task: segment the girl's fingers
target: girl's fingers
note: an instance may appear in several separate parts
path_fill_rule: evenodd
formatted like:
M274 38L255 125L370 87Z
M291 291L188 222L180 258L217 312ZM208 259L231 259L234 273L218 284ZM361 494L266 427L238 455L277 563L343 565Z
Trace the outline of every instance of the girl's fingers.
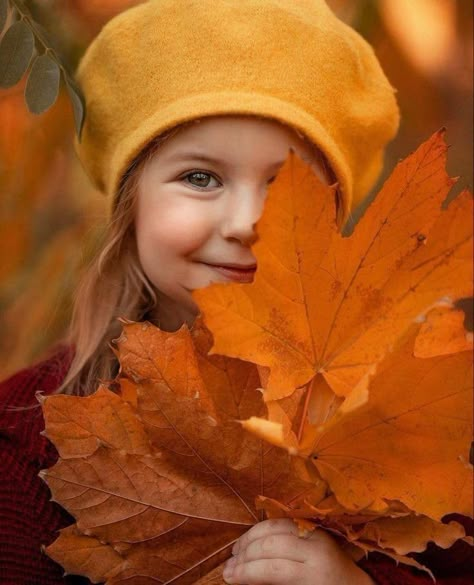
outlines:
M281 534L270 533L248 543L246 547L241 549L236 557L236 562L239 564L260 559L274 559L278 558L298 562L304 562L311 558L315 553L316 548L314 540L310 541L299 538L296 535L287 533Z
M285 559L268 559L264 560L258 560L234 565L233 570L224 572L224 578L227 583L232 584L232 583L250 585L286 585L290 583L301 583L303 579L304 564L299 562L289 561Z
M271 535L275 536L279 534L284 535L292 535L298 538L298 529L294 522L288 518L282 518L278 519L271 519L263 521L255 525L239 538L232 550L232 554L235 555L246 549L250 543L257 540ZM324 538L323 533L320 531L316 530L311 534L310 539L317 538ZM298 539L303 543L307 539Z
M232 551L233 556L246 548L250 542L270 534L292 534L297 535L298 531L297 527L291 519L285 518L273 519L263 521L258 523L251 528L242 536L238 540L234 545Z

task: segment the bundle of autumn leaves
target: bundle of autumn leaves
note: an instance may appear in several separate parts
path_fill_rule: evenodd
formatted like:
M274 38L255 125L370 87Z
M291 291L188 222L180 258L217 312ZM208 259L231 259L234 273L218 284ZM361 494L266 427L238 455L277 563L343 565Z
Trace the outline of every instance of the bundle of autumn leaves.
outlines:
M464 314L453 307L456 300L472 294L472 195L465 190L444 210L441 205L455 181L445 173L446 146L442 129L398 165L350 237L342 237L335 224L335 186L322 186L310 168L291 152L270 190L253 250L259 266L252 284L219 283L193 293L202 313L190 330L185 326L175 333L163 332L151 324L123 321L123 332L115 345L121 368L118 378L87 397L57 395L41 398L47 435L61 454L57 464L42 473L55 499L75 517L77 523L63 530L46 552L70 573L85 575L94 582L134 585L153 583L222 583L218 566L230 556L233 543L254 524L266 518L291 517L298 525L301 537L321 528L329 531L355 555L377 550L403 563L421 567L408 553L423 551L431 540L445 549L459 539L467 539L460 523L440 521L448 513L472 514L472 465L468 458L472 431L472 336L464 328Z

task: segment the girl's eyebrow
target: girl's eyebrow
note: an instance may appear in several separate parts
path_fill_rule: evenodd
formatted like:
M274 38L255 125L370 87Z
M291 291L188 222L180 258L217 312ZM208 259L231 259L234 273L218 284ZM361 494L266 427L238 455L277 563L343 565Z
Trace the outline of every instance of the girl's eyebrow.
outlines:
M197 160L220 165L225 166L228 164L227 161L220 159L216 157L212 157L206 154L197 152L182 152L176 153L169 158L168 162L188 161L193 160ZM268 168L275 168L281 166L286 161L281 159L281 161L277 161L268 165Z

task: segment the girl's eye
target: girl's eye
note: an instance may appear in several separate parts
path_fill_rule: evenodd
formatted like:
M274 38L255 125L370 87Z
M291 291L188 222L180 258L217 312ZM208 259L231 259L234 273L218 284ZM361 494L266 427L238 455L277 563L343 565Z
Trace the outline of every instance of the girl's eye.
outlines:
M213 179L217 181L211 174L205 172L199 171L194 171L183 176L181 180L185 181L190 177L190 182L193 186L201 188L205 188L209 187L209 179ZM196 177L196 178L191 180L191 177Z
M215 177L209 173L201 171L193 171L185 175L180 179L183 181L190 179L190 182L193 186L201 188L205 188L209 187L209 179L213 179L219 183ZM268 185L274 182L277 176L275 176L268 180ZM191 180L190 177L197 177Z

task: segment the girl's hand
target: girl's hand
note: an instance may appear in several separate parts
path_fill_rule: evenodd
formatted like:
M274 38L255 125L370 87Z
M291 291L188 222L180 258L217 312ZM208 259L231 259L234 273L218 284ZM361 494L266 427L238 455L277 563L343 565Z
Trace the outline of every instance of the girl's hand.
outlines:
M292 519L271 519L256 524L236 542L232 552L234 556L227 562L224 572L224 578L227 583L246 585L374 585L372 579L354 563L350 557L342 551L333 539L325 531L316 529L308 539L298 538L298 530Z

